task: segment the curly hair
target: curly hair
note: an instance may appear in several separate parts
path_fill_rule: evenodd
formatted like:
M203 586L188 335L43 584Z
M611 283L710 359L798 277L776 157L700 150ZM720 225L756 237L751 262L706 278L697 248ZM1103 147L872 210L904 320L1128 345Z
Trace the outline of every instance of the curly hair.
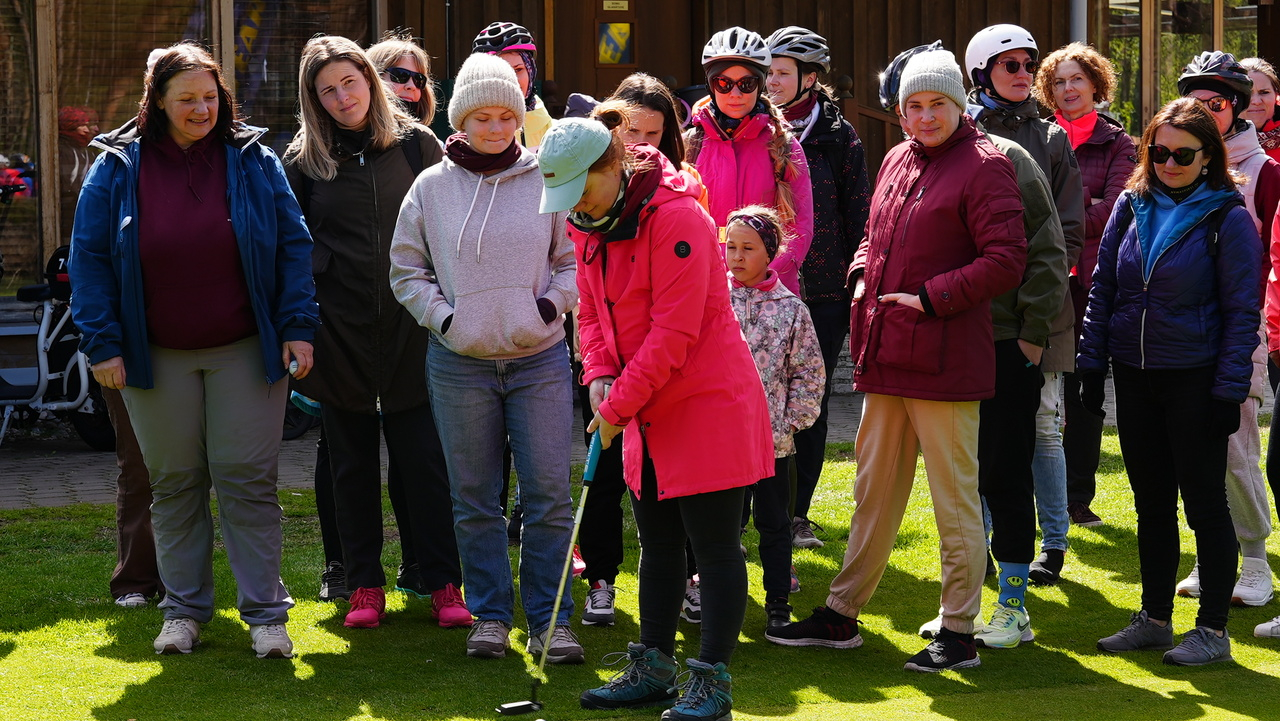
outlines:
M1039 102L1056 111L1057 107L1052 93L1058 66L1064 61L1076 61L1094 88L1094 104L1109 102L1115 89L1117 81L1115 70L1110 60L1097 51L1093 46L1078 42L1073 42L1054 51L1044 58L1036 75L1033 87L1033 94Z

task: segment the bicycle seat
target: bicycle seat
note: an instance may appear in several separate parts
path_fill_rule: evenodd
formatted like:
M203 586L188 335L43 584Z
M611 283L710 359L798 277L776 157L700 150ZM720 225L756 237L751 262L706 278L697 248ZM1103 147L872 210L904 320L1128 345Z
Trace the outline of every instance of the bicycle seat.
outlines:
M53 290L49 284L37 284L24 286L18 289L16 293L16 299L21 302L41 302L45 300L53 298Z

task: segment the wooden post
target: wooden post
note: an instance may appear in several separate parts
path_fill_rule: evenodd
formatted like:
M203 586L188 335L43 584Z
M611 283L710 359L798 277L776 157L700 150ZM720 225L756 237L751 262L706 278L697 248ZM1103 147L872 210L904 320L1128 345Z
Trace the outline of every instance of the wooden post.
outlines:
M234 95L236 89L235 40L234 6L232 0L212 0L210 33L212 37L213 51L215 58L221 67L224 80Z
M41 273L48 256L62 244L58 147L58 104L57 69L59 65L55 33L56 29L54 0L35 0L35 16L36 106L38 162L42 171L39 180L40 231L36 243L38 263L34 271L37 276Z

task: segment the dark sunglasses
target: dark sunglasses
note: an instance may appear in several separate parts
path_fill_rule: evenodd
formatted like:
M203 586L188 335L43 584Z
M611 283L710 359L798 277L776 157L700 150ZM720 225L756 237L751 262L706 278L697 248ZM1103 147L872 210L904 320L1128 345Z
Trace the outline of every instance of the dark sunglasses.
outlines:
M384 71L388 75L392 82L399 84L408 84L412 79L418 89L425 89L427 81L427 76L422 73L412 71L399 67L390 67Z
M1009 75L1015 75L1021 67L1025 67L1027 73L1034 75L1038 67L1038 63L1033 60L1029 60L1024 63L1014 60L1009 60L1002 63L998 63Z
M1148 151L1150 159L1156 164L1165 164L1171 156L1177 165L1182 166L1188 166L1194 162L1197 153L1203 150L1203 146L1195 149L1184 147L1172 150L1161 145L1152 144L1148 146Z
M719 94L730 94L735 86L740 89L743 94L750 94L755 92L759 89L760 81L758 77L754 75L749 75L741 78L735 81L723 75L719 75L711 78L711 87Z
M1232 103L1228 98L1219 95L1206 99L1201 99L1201 102L1209 108L1213 112L1221 112L1231 107Z

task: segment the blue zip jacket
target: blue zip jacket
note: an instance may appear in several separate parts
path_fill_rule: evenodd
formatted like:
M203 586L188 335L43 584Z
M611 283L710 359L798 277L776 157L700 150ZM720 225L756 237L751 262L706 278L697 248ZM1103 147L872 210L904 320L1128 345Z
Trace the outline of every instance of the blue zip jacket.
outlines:
M1133 211L1134 194L1126 190L1119 198L1102 235L1076 364L1081 372L1106 372L1109 359L1139 369L1186 369L1210 366L1217 368L1211 396L1227 402L1243 403L1249 394L1253 352L1259 341L1263 258L1262 244L1252 219L1243 204L1226 212L1216 244L1216 255L1212 253L1208 219L1214 208L1202 208L1193 226L1163 246L1147 279Z
M145 390L153 387L152 365L148 345L142 272L138 251L137 193L141 135L133 119L122 127L94 139L93 145L105 150L94 162L84 181L77 205L69 261L73 319L82 334L80 348L93 364L119 356L123 357L127 385ZM267 383L274 383L285 376L281 345L286 341L313 341L319 321L311 269L312 240L275 152L258 142L266 130L237 123L226 141L229 208L260 339ZM191 258L190 273L200 273L200 258Z

